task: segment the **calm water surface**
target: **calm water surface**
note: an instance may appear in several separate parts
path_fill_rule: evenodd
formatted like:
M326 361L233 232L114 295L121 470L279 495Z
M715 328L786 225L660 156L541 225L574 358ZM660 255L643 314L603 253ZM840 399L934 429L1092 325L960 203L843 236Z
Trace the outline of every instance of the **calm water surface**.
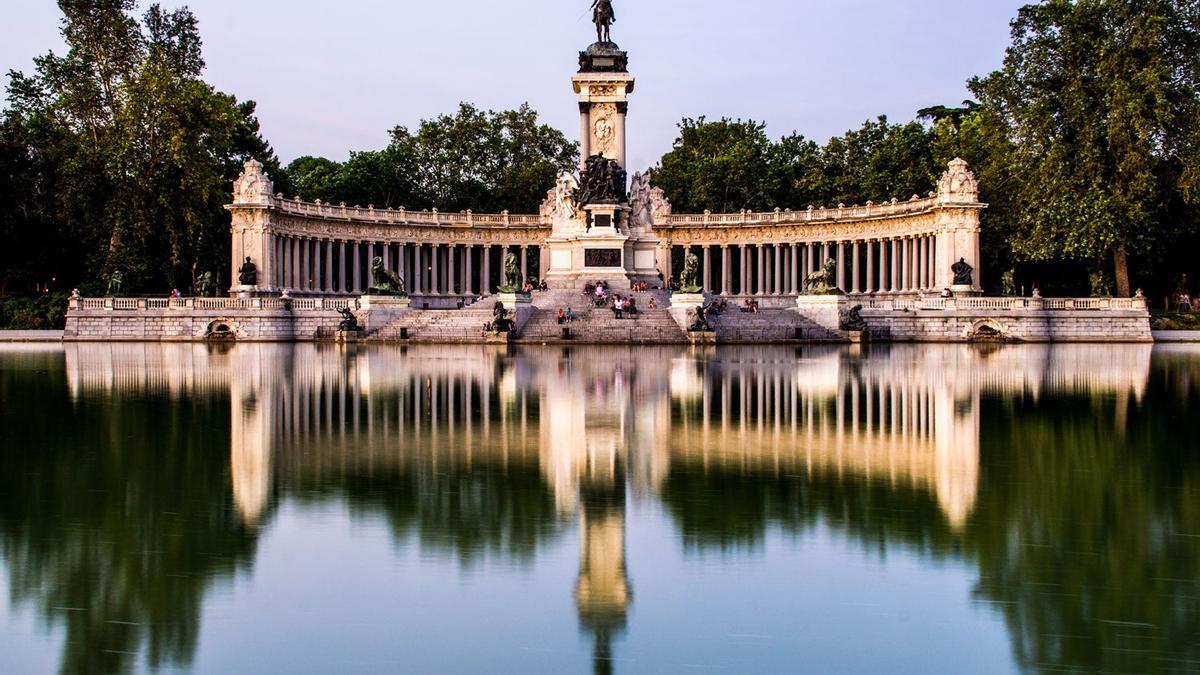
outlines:
M813 348L643 349L426 347L344 350L299 346L90 345L0 350L0 589L0 672L171 672L903 672L1180 672L1200 670L1200 406L1200 349L1138 346Z

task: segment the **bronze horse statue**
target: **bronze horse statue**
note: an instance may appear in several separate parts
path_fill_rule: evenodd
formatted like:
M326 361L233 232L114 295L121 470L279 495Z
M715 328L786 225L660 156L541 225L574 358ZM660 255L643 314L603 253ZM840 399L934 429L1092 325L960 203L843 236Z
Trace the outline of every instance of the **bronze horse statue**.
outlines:
M611 0L593 0L592 7L594 11L593 16L593 21L596 25L598 40L600 42L611 42L611 34L610 29L612 24L615 23L615 14Z

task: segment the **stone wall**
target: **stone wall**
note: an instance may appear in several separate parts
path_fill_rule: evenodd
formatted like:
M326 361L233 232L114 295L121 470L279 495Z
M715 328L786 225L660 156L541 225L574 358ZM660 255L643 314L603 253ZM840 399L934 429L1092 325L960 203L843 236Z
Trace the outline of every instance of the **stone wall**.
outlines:
M99 309L74 309L68 311L63 340L70 342L93 341L202 341L212 333L226 332L230 338L240 341L311 341L331 338L341 318L335 310L295 312L284 310L256 310L142 309L130 312Z
M862 310L869 327L872 340L886 342L960 342L993 340L1031 342L1153 342L1147 310L1108 309L1104 310L975 310L971 311L923 310L895 311Z

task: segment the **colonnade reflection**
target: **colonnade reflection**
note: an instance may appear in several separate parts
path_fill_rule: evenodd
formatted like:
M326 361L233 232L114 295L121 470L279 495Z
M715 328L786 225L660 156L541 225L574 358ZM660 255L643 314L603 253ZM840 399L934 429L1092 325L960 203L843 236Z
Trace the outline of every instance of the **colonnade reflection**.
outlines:
M446 525L446 509L458 509L452 529L501 511L515 514L472 540L464 536L456 551L465 557L483 548L528 559L539 546L562 535L571 520L579 523L579 574L573 592L581 623L594 635L597 670L611 667L614 641L624 628L637 591L626 562L627 499L662 500L687 540L701 546L757 541L768 519L805 524L815 517L864 509L863 504L897 500L890 518L922 518L893 530L845 515L844 530L869 541L882 534L894 544L923 547L944 538L961 543L982 539L975 521L995 518L995 508L977 517L986 470L986 405L1024 406L1080 397L1100 401L1098 415L1119 427L1129 406L1145 399L1151 380L1151 346L887 347L860 352L826 347L753 347L699 351L677 347L512 349L483 346L344 349L294 345L242 345L226 348L180 345L79 344L66 347L66 388L71 399L151 393L174 400L228 397L230 493L242 522L251 532L268 525L279 499L351 477L401 476L430 503L413 507ZM791 495L789 504L767 504L772 492Z

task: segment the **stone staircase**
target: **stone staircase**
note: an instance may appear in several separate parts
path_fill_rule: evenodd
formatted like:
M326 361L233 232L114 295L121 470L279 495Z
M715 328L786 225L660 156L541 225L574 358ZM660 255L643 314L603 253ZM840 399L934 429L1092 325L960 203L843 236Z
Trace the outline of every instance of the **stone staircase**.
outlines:
M763 309L755 313L743 312L731 305L726 312L710 321L717 335L718 343L767 343L796 341L798 328L800 339L822 341L841 341L845 339L844 335L830 331L807 319L792 309Z
M615 287L613 292L634 297L639 309L635 318L617 319L610 308L595 308L579 289L555 289L533 295L534 312L517 337L520 342L561 342L563 326L557 323L558 310L571 308L575 320L567 326L571 329L572 341L586 343L618 343L669 344L688 343L687 337L665 308L669 306L669 297L666 292L657 290L633 294ZM649 309L651 297L656 301L657 309Z
M410 310L378 331L367 336L367 341L392 342L401 340L406 328L408 340L436 343L480 343L484 325L492 320L492 310L495 299L485 298L483 300L463 309L431 310Z

